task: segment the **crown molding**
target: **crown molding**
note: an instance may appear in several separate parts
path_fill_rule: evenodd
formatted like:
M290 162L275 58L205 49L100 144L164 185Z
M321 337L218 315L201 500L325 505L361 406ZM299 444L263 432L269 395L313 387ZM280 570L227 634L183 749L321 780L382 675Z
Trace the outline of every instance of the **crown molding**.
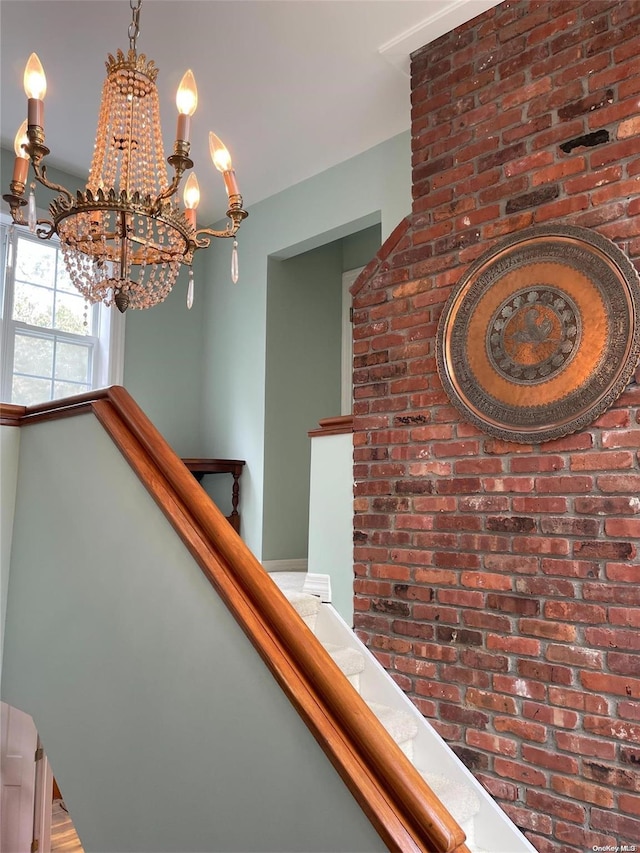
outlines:
M425 19L382 45L377 52L408 77L410 76L410 57L413 52L502 2L502 0L451 0L453 1L440 8Z

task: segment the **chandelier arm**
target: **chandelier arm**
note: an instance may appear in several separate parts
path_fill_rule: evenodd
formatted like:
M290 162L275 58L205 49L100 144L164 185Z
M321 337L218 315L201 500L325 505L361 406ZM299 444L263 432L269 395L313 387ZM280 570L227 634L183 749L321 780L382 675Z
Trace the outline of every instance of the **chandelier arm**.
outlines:
M188 156L190 147L190 143L182 140L176 140L174 147L174 152L167 160L174 170L174 176L171 182L156 198L154 204L154 209L159 209L161 205L162 201L171 197L177 190L184 172L188 169L193 168L193 162Z
M49 189L59 193L66 198L66 202L61 199L58 199L60 206L69 209L72 205L74 200L71 192L63 186L49 181L46 176L46 166L32 160L34 175L37 181Z
M55 232L55 224L51 220L43 219L38 219L36 222L36 226L47 226L46 228L36 227L36 233L37 237L43 240L47 240L51 238Z
M192 237L196 248L207 248L211 242L211 237L222 238L227 238L235 236L239 226L228 224L226 230L216 230L205 228L197 230Z
M209 247L211 242L210 237L225 238L235 237L244 219L248 216L248 212L242 208L242 196L238 194L234 194L230 199L230 207L227 211L227 217L231 220L227 225L226 229L222 230L216 230L205 228L196 230L192 238L193 244L196 249Z

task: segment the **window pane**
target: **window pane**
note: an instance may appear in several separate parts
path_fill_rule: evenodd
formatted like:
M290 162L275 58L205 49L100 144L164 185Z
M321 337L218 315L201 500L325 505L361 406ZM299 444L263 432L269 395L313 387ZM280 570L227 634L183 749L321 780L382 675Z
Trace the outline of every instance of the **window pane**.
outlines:
M46 244L23 238L18 238L16 265L16 279L22 280L52 288L54 284L57 248L50 244Z
M90 349L86 346L59 341L56 348L55 379L62 380L85 383L89 382L90 372Z
M13 314L13 319L44 328L50 328L53 321L53 290L16 281Z
M89 333L89 327L84 325L85 321L85 301L83 296L66 293L57 292L56 297L55 320L54 327L61 330L84 335ZM90 310L87 313L87 323L90 318L89 316Z
M44 402L50 399L51 389L51 383L47 380L15 375L14 374L12 386L12 403L19 405L29 405Z
M54 390L52 399L59 399L63 397L76 395L90 390L90 385L86 384L79 384L55 381L54 384Z
M25 334L17 333L15 337L14 364L14 372L19 373L30 374L31 376L52 377L53 361L53 340Z
M61 252L58 261L58 266L56 283L59 290L78 295L78 290L73 284L67 271Z

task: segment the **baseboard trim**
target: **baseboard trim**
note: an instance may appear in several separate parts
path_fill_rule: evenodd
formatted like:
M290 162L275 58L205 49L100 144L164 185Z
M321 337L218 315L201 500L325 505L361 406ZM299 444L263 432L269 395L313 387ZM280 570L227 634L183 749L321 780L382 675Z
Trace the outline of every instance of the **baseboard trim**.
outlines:
M263 566L267 572L307 572L308 568L308 559L301 559L272 560L263 562Z

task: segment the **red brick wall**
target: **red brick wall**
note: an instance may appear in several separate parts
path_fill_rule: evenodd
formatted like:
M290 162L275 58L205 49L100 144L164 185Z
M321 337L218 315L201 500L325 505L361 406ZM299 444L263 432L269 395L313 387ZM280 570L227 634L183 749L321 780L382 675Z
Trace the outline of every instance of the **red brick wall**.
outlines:
M502 236L535 223L562 223L592 228L614 241L640 266L640 3L629 0L512 0L416 52L412 70L414 207L354 286L355 478L355 600L357 632L541 852L583 853L595 845L640 844L640 385L635 380L607 412L586 430L543 445L512 445L485 435L464 421L445 395L436 370L435 338L443 303L469 264Z

